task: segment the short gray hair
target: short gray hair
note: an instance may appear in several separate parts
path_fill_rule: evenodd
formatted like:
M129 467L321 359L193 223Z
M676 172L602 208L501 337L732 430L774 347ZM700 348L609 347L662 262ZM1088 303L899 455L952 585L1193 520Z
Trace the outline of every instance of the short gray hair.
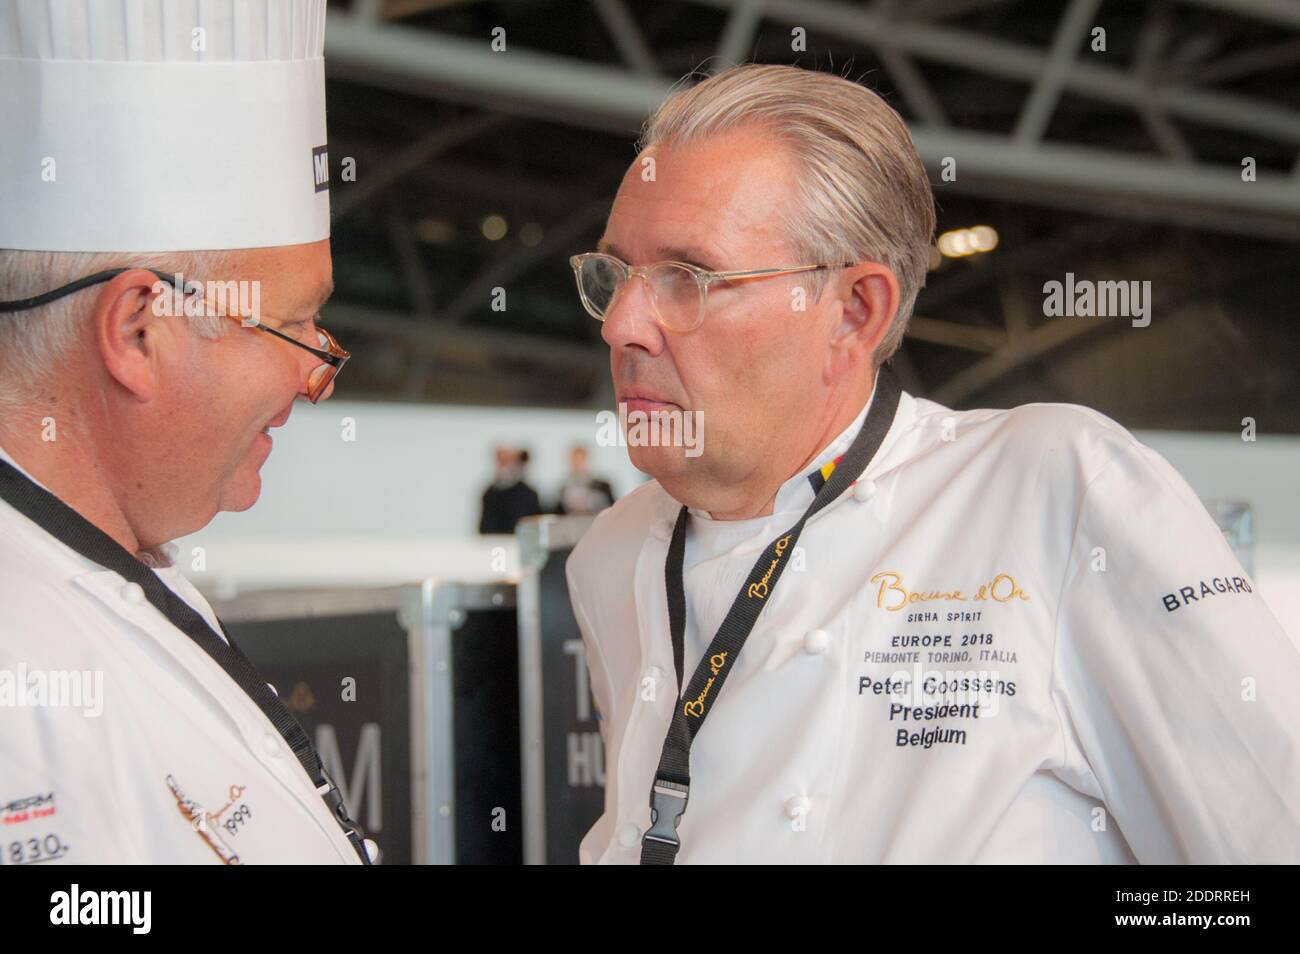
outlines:
M748 64L729 68L695 85L678 87L659 107L644 125L637 152L656 145L683 144L710 135L746 127L759 127L784 142L801 169L798 209L785 224L791 246L807 260L795 264L870 260L886 264L896 276L900 290L898 312L872 358L879 366L899 349L918 294L925 283L936 218L929 179L903 120L878 94L840 76L788 66ZM827 279L823 271L814 278L814 296L819 298ZM754 263L751 268L788 263Z
M0 313L0 406L15 407L25 404L48 379L76 339L79 328L101 286L91 286L39 307L12 313ZM0 301L28 298L54 290L76 280L108 269L127 266L149 268L202 281L209 280L228 265L233 253L225 251L173 252L167 253L61 252L0 249ZM215 339L225 333L230 319L207 316L187 319L193 330L204 338Z

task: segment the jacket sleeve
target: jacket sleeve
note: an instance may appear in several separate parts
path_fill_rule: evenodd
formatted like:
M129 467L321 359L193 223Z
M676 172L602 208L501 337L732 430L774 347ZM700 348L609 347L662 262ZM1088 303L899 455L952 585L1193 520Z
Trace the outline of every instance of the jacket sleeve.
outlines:
M1300 653L1266 605L1202 503L1171 465L1150 449L1133 441L1096 474L1082 498L1057 610L1052 690L1067 746L1066 763L1076 759L1106 807L1106 823L1117 825L1139 861L1146 863L1300 862Z

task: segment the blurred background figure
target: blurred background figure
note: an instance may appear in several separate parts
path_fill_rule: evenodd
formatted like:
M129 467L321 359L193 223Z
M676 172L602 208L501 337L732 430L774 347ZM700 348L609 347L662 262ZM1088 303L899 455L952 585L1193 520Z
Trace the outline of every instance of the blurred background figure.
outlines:
M542 513L542 508L538 494L524 479L524 473L529 457L527 450L498 446L495 450L496 475L493 481L483 493L479 533L484 534L512 534L519 520L524 517Z
M577 445L570 450L570 474L561 489L556 508L557 514L594 514L610 506L615 499L611 484L606 480L590 475L588 453L585 446Z

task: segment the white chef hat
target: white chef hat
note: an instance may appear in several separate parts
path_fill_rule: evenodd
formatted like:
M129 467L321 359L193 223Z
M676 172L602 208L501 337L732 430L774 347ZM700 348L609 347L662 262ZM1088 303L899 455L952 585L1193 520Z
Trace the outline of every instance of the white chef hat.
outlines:
M325 0L0 0L0 248L57 251L170 251L268 247L317 241L330 235L323 60Z

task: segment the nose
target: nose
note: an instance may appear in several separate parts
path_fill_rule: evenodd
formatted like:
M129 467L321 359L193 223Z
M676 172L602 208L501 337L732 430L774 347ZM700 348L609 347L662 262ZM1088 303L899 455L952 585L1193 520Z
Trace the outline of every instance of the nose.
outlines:
M631 276L606 312L601 331L601 336L612 350L631 347L640 348L654 356L663 350L665 342L663 330L655 319L653 309L644 280L637 276Z
M294 358L295 363L293 367L296 374L297 391L296 400L309 401L311 374L321 363L320 359L298 348L286 349L295 353ZM323 400L328 396L333 382L322 396L319 400Z

